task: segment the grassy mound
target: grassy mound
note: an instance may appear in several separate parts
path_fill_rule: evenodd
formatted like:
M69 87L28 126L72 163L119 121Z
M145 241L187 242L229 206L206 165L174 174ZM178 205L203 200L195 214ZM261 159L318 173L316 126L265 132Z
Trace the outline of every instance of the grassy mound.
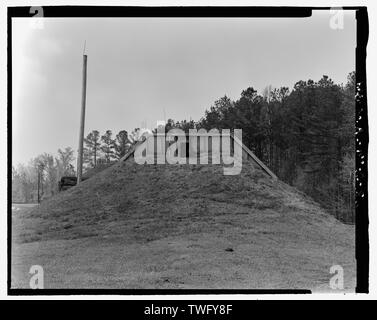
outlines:
M195 221L203 221L227 214L256 216L264 213L263 217L286 223L336 223L333 219L326 214L309 198L283 183L274 181L248 163L244 163L241 174L234 176L224 176L222 167L218 165L137 165L132 160L117 164L99 173L77 186L59 194L43 203L28 214L28 218L37 218L38 222L30 232L21 233L19 240L23 242L51 239L69 239L101 234L109 231L107 225L111 225L111 233L122 233L125 222L142 222L137 228L150 238L162 237L177 232L180 227L189 227L188 233L212 227L206 224L196 225ZM197 226L191 228L190 223Z
M216 165L137 165L132 160L113 165L80 184L50 199L28 212L17 212L13 221L13 242L31 246L33 242L55 241L74 241L80 247L86 241L86 254L91 246L94 255L105 245L111 250L121 245L131 251L123 252L119 256L127 255L133 261L127 272L134 268L138 273L132 277L133 281L115 282L104 280L103 267L90 283L77 280L77 287L159 287L198 287L203 286L267 288L320 287L330 279L329 268L334 264L340 264L348 269L349 287L354 275L354 230L352 226L343 225L327 214L308 197L280 181L274 181L249 163L243 163L242 174L234 176L224 176L222 166ZM65 276L54 284L58 287L67 281ZM109 254L108 260L116 259L111 254L100 252L105 255ZM177 262L176 257L190 256ZM142 251L149 252L149 258L143 255ZM204 280L202 273L207 274L211 274ZM174 252L169 249L173 243L175 247ZM156 278L148 279L152 273ZM168 276L168 281L160 280ZM251 269L255 274L250 276Z

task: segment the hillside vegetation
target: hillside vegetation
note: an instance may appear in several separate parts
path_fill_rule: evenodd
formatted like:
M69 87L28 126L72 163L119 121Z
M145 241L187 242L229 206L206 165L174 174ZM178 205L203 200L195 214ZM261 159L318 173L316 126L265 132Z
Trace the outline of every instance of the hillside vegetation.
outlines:
M281 181L274 181L247 162L243 164L242 173L237 176L224 176L222 167L217 165L140 165L130 161L115 164L77 186L59 194L31 210L13 211L12 287L28 287L29 277L28 271L31 265L38 264L45 268L45 288L299 288L329 291L330 267L336 263L344 268L346 290L354 290L355 267L354 254L354 227L343 224L324 212L313 200Z

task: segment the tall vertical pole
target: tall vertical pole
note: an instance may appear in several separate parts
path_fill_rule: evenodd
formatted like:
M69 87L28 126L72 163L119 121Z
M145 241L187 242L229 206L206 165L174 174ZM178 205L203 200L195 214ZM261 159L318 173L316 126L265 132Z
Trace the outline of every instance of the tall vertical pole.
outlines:
M38 191L37 196L37 201L39 205L40 201L40 166L38 166L38 172L37 170L38 174L38 186L37 193Z
M83 54L83 68L82 89L81 111L80 127L79 144L78 156L77 171L77 184L81 183L82 178L82 174L83 154L83 148L84 132L85 116L86 94L86 89L87 67L87 55Z

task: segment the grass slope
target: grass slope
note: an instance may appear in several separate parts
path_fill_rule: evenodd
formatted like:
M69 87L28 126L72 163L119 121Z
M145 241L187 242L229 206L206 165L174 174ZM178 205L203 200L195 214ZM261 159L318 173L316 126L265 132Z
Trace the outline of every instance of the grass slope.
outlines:
M224 177L222 167L217 165L196 166L180 165L137 165L132 160L114 165L91 178L32 209L15 211L13 215L12 288L28 287L30 276L28 272L31 265L38 264L45 268L45 288L305 288L329 292L330 266L340 264L344 269L346 291L355 288L354 227L342 224L324 212L315 202L293 188L279 181L273 181L248 163L244 163L241 175Z

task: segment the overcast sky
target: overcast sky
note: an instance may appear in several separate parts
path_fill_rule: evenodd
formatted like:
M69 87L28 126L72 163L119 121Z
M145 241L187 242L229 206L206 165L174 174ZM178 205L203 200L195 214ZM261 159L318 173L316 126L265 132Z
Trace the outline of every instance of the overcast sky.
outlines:
M109 128L115 133L123 129L129 131L146 123L148 128L155 128L157 120L172 118L176 120L190 119L199 120L215 100L225 95L234 100L238 99L242 90L252 86L260 92L270 83L273 87L287 86L291 88L297 81L310 79L319 80L324 73L338 83L345 83L347 74L355 68L356 31L354 13L346 11L343 30L334 30L329 27L330 12L316 12L311 18L281 19L179 18L101 18L44 19L43 29L32 28L29 18L12 18L13 120L13 164L28 162L33 157L44 152L56 154L57 149L70 146L77 151L81 100L82 62L83 45L85 40L88 59L87 106L85 128L86 133L95 129L102 132Z

